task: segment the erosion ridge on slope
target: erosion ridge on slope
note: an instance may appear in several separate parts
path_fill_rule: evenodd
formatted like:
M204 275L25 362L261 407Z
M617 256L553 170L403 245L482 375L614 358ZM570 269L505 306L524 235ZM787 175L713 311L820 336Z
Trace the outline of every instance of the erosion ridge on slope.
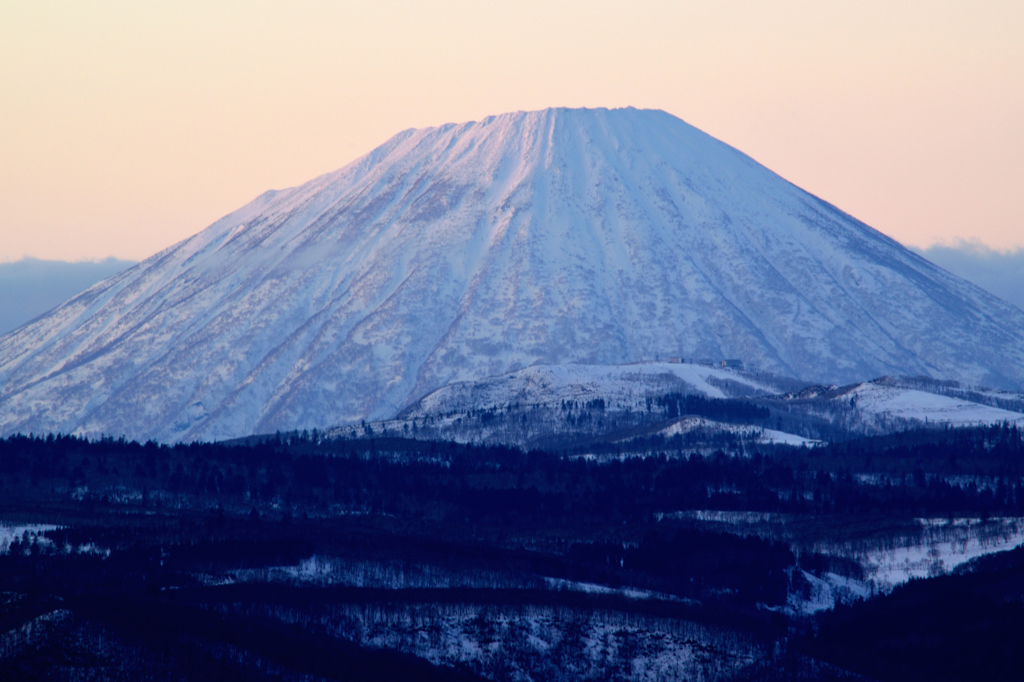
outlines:
M540 364L619 364L666 356L736 358L776 374L844 384L886 374L915 374L1007 388L1024 386L1024 313L940 269L851 217L785 181L741 153L662 111L550 109L400 133L365 157L299 187L265 194L194 236L83 293L42 318L0 339L0 431L109 433L165 440L210 439L387 417L436 388Z

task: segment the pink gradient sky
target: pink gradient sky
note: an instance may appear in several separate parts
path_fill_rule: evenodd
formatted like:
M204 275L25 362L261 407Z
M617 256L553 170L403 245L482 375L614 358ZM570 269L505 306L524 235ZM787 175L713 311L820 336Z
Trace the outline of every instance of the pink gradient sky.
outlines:
M115 256L139 260L195 232L269 188L289 187L346 164L402 129L475 119L500 112L556 106L632 106L664 109L749 154L778 173L906 244L921 246L974 239L1000 250L1024 245L1024 2L897 1L647 2L466 1L281 2L10 2L0 3L0 261L29 256L73 260Z

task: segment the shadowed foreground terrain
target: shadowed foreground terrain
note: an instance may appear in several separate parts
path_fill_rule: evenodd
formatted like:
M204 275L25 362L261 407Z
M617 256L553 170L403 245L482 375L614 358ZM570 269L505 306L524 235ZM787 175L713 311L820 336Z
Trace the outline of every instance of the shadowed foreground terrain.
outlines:
M64 437L12 437L0 442L0 671L2 679L488 679L493 680L650 679L762 680L793 679L1020 679L1024 550L1016 549L1024 532L1024 447L1014 427L910 432L813 448L766 446L745 456L689 454L681 439L631 443L635 452L595 457L393 438L324 441L319 434L282 434L230 444L161 445Z

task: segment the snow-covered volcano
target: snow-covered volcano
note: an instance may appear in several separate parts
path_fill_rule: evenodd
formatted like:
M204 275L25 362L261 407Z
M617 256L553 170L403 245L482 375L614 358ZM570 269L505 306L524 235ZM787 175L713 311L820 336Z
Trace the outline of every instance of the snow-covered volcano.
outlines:
M400 133L365 157L297 188L265 194L194 236L91 289L0 340L0 431L74 431L166 439L216 438L388 417L415 399L452 381L476 379L539 363L621 364L655 357L736 358L773 372L821 382L851 382L885 374L918 374L1011 388L1024 386L1024 313L934 266L853 218L787 182L743 154L662 111L551 109Z

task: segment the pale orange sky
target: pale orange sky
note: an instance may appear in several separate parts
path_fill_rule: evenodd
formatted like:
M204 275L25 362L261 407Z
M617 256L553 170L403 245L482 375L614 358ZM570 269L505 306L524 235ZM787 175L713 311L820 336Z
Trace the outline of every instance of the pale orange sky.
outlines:
M500 112L556 106L632 106L664 109L749 154L778 173L906 244L922 246L971 238L1004 250L1024 244L1024 2L875 1L667 2L448 1L300 2L55 2L3 0L0 4L0 261L29 256L73 260L115 256L139 260L193 233L270 188L288 187L342 166L402 129L476 119Z

